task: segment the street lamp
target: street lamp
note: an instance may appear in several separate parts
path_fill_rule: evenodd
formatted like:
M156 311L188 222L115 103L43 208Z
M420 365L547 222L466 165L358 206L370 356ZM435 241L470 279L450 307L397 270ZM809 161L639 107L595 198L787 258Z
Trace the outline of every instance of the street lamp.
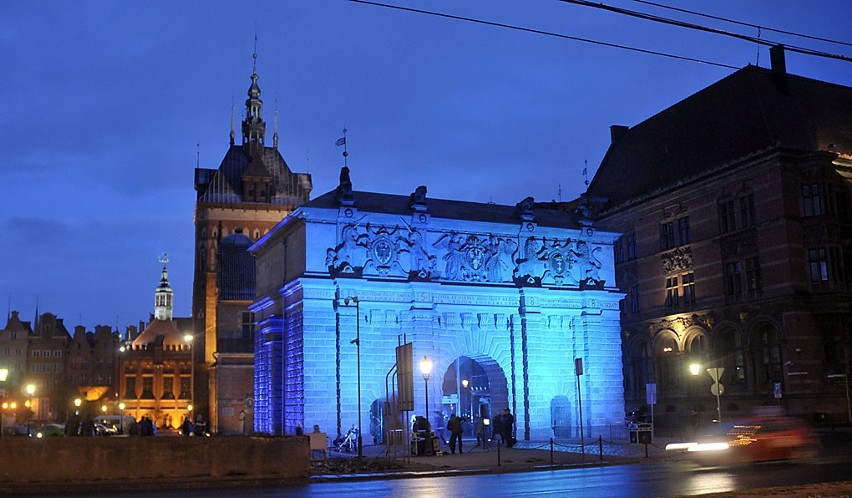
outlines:
M354 303L356 308L356 338L349 343L356 345L357 365L357 390L358 424L358 434L357 439L358 453L358 457L363 457L362 446L361 403L361 379L360 356L360 314L359 301L358 297L348 297L344 299L344 304L348 306L351 299Z
M124 402L120 402L118 405L120 412L120 422L119 420L120 425L119 429L121 434L124 434L123 427L123 412L126 406Z
M429 421L429 399L428 382L432 369L432 361L428 359L428 357L424 355L423 359L420 362L419 366L424 380L425 394L425 410L426 420Z
M721 375L724 373L725 367L711 367L706 369L707 372L713 381L713 383L710 388L710 392L716 396L717 406L717 421L720 425L722 421L721 412L720 396L724 393L724 386L720 383ZM701 366L697 364L691 364L689 368L692 375L699 375Z
M190 381L190 401L194 403L194 388L195 382L194 373L195 367L193 342L194 338L193 334L188 333L184 335L184 339L190 351L191 376Z
M2 436L3 430L3 425L5 414L5 409L8 405L4 401L3 405L4 411L0 412L0 436ZM8 368L0 368L0 382L5 382L8 377ZM2 393L5 398L5 389L4 388Z
M32 398L36 390L36 386L33 384L26 384L25 390L28 396L28 400L26 401L27 413L28 417L27 424L27 434L29 437L30 433L31 414L32 412Z
M79 410L81 406L82 402L81 398L78 397L74 399L75 411L75 415L79 415Z

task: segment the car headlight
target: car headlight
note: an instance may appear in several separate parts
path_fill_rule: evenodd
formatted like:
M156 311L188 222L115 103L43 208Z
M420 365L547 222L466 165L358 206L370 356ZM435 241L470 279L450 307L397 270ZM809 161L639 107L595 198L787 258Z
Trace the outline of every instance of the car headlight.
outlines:
M687 450L689 452L696 452L719 451L729 450L729 443L719 442L717 443L699 443L689 447Z

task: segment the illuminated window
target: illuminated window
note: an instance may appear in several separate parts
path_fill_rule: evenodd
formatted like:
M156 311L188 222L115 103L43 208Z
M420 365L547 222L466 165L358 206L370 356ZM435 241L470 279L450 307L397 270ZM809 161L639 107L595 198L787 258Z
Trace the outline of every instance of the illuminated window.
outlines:
M683 303L687 305L695 303L695 286L694 273L690 272L691 273L683 274L681 278L682 282L682 291Z
M817 248L808 250L809 259L811 282L816 283L827 282L829 278L828 275L828 262L825 248Z
M802 185L802 190L803 212L805 217L818 216L823 214L823 209L820 192L820 183L814 183L810 184Z
M679 291L678 276L666 278L666 299L665 304L667 308L671 309L677 307L679 303Z

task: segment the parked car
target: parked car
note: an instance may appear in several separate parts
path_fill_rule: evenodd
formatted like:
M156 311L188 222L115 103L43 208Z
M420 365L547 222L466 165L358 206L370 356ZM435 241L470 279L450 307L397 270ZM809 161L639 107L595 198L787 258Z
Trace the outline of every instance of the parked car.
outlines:
M774 416L770 417L756 417L735 421L722 426L716 425L713 431L701 435L693 442L680 445L693 460L701 464L718 465L727 465L774 460L809 460L818 456L821 445L816 431L804 421L795 417Z
M111 425L104 424L96 422L94 423L95 431L95 436L113 436L118 434L119 432L117 428Z
M49 423L43 425L35 430L34 436L38 438L58 436L65 436L65 424L55 424Z

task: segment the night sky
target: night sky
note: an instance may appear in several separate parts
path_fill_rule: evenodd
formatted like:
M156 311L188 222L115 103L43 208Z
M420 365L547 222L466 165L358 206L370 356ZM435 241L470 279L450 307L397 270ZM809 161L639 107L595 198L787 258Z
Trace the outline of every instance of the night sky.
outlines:
M74 325L123 327L148 319L160 273L159 254L168 253L176 317L190 314L193 259L194 167L217 168L228 146L232 103L236 105L238 137L255 49L270 146L278 108L279 150L294 171L313 174L313 198L336 187L343 150L334 144L346 127L354 189L405 195L426 184L429 197L513 204L530 195L540 201L573 199L582 192L585 161L590 179L609 146L609 125L635 125L736 70L529 32L339 0L233 1L8 1L0 3L0 262L0 292L7 310L19 310L25 320L33 320L35 311L56 313L71 330ZM738 68L750 64L769 65L768 49L748 41L661 24L557 0L387 0L398 5L671 54ZM686 14L637 1L613 0L606 4L850 57L852 1L658 0L669 5L757 25L845 42L834 44ZM845 85L852 84L852 62L787 53L788 72Z

